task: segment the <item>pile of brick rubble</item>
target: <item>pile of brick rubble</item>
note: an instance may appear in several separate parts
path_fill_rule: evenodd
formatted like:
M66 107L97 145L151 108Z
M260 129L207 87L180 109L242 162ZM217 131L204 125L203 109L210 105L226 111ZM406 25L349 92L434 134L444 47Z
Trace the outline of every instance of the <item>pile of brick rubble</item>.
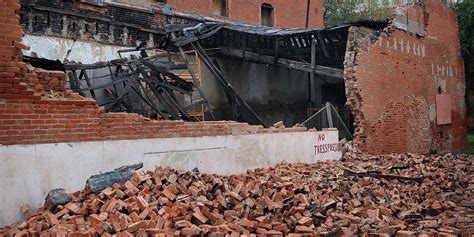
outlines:
M473 158L467 156L450 154L434 156L411 155L371 156L351 153L346 154L343 161L333 161L310 164L294 164L282 163L273 168L250 171L243 175L223 176L200 173L196 170L192 172L183 172L158 167L155 171L135 172L128 182L114 185L98 193L87 190L72 194L72 200L62 205L46 205L33 214L28 210L22 209L28 220L0 230L0 235L31 236L63 236L70 234L77 236L132 236L353 236L470 236L474 231L474 178Z

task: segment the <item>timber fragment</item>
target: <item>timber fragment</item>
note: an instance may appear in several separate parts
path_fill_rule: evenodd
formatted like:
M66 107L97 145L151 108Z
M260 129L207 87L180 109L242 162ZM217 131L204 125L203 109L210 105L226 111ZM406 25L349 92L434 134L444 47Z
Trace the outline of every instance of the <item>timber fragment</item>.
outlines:
M86 187L91 189L92 192L97 193L107 188L107 187L111 187L114 183L124 183L129 180L132 174L137 170L143 168L143 162L138 164L131 165L129 166L125 166L118 168L113 171L91 176L86 183Z

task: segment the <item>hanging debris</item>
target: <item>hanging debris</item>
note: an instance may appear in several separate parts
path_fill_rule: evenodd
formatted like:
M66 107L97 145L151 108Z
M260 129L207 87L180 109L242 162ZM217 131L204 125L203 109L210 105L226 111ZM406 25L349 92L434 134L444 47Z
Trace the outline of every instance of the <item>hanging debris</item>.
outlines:
M189 109L202 104L202 102L188 105L186 109L182 102L177 98L177 94L192 96L193 89L200 86L188 81L187 81L172 72L176 70L183 70L188 69L186 65L182 63L170 61L158 56L148 56L145 49L136 49L141 51L143 58L131 57L131 59L120 59L109 62L102 62L88 65L71 62L64 65L64 69L68 71L70 86L73 91L79 93L84 96L90 96L99 102L99 106L104 106L108 112L123 112L140 113L146 116L155 117L159 119L166 119L192 121L200 120L189 114ZM94 77L89 76L90 71L102 72L106 71L105 75ZM99 84L93 81L108 77L106 83ZM96 91L105 91L106 95L99 98ZM145 112L144 107L148 108L151 114ZM136 99L132 98L137 98L141 103L135 103Z
M94 99L109 112L132 112L159 119L199 121L204 119L204 109L213 120L213 108L200 85L199 68L192 62L188 52L194 52L196 59L208 68L226 95L232 120L267 126L264 121L241 96L226 77L215 59L208 55L209 50L214 50L219 57L231 57L258 63L271 64L317 75L328 83L341 84L343 76L342 69L349 25L321 30L307 29L279 29L263 26L254 26L236 23L228 24L207 22L195 24L166 24L164 35L155 47L147 48L147 43L143 42L135 48L117 51L122 59L85 65L73 62L67 62L63 65L56 61L45 61L37 58L25 57L27 61L41 67L68 71L70 86L73 91ZM192 110L201 107L203 112L197 117ZM184 70L189 76L188 80L184 80L180 75ZM123 55L136 52L127 58Z

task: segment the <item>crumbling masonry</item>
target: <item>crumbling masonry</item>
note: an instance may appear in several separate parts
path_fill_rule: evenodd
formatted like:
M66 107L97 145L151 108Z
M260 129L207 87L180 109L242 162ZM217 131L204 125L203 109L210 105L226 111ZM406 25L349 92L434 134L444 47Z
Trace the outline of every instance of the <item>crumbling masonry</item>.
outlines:
M466 144L466 111L464 97L465 86L462 60L460 56L456 17L450 9L435 1L427 0L396 10L397 16L386 29L371 29L361 26L352 26L349 31L344 68L347 103L355 118L355 144L363 150L372 153L409 152L425 153L463 150ZM191 136L221 134L229 134L233 126L244 126L248 125L221 122L201 124L185 124L181 122L158 123L133 114L107 114L102 112L93 100L82 98L63 88L63 72L48 72L30 67L21 61L21 49L28 47L20 43L23 33L18 15L20 7L17 1L3 1L1 33L1 77L0 90L2 122L0 132L1 144L42 143L147 137L152 136ZM131 42L127 36L159 41L158 32L142 32L126 34L113 31L121 37L111 37L124 46ZM177 20L144 12L134 15L137 22L142 17L147 17L154 24ZM42 22L38 14L36 21L25 11L22 15L26 27L33 27ZM452 120L447 123L438 123L442 116ZM111 38L102 38L111 32L106 32L98 38L109 42ZM243 128L255 132L266 131L259 128ZM126 25L129 32L140 26ZM81 10L89 12L95 10L92 6ZM191 130L177 132L178 128L191 128ZM107 15L119 11L112 7ZM109 24L126 24L119 20ZM158 135L150 127L161 130ZM69 32L64 29L56 33L60 34ZM106 13L97 12L100 16Z
M467 131L466 110L464 95L465 87L463 61L461 57L456 17L453 11L437 1L423 1L397 11L398 16L389 27L381 31L358 27L350 27L345 62L345 79L347 102L355 118L356 127L354 143L363 150L375 154L381 153L402 152L426 153L433 152L460 151L465 147ZM452 118L451 124L440 124L436 121L444 115ZM442 111L443 103L451 107L445 115ZM449 100L443 102L443 96Z
M190 171L196 167L205 173L244 173L248 169L267 167L284 160L290 163L337 159L342 157L337 130L317 132L298 127L286 128L281 125L271 128L226 121L188 123L180 121L155 121L136 114L118 113L105 113L93 99L85 98L64 87L64 72L41 70L22 62L22 50L29 48L21 42L24 34L19 15L21 7L18 0L0 0L0 164L0 189L4 191L1 196L0 226L20 220L21 214L17 207L30 202L35 210L48 191L59 187L75 191L92 174L108 171L137 159L149 168L158 165ZM384 29L362 24L350 27L344 66L344 80L348 105L354 115L356 124L355 143L362 150L372 153L407 152L424 153L462 150L466 144L466 112L464 98L465 85L455 16L447 7L430 0L426 0L405 8L397 9L397 18ZM275 204L292 201L284 206L290 215L297 216L298 220L288 220L291 226L284 223L258 226L254 220L237 220L247 208L239 208L243 200L249 198L240 181L232 184L230 190L217 179L207 179L208 186L196 179L194 183L213 194L212 198L220 201L205 205L217 207L214 213L227 216L219 206L228 206L220 194L225 190L226 200L234 199L239 204L226 211L227 215L242 233L272 229L286 233L314 231L312 218L330 220L326 228L317 230L333 234L341 230L331 218L335 217L358 233L368 233L378 223L389 224L385 232L409 235L413 232L399 229L416 230L413 226L405 226L403 222L421 221L422 217L435 213L439 221L428 219L422 224L430 228L461 223L471 226L472 218L459 219L460 212L470 213L472 184L469 179L472 168L470 157L447 154L434 156L415 155L365 156L353 149L354 153L347 153L344 158L350 161L299 165L282 164L275 168L258 170L261 175L249 179L270 185L265 194L259 186L249 187L262 195L274 198L255 210L261 216ZM149 194L135 196L138 187L144 190L154 190L156 196L164 194L150 185L161 188L177 180L176 172L170 170L166 177L152 172L147 174L159 177L153 184L152 179L138 174L124 186L118 184L104 192L111 194L127 192L127 204L141 220L127 221L122 228L134 233L145 223L159 224L144 219L158 211L144 206L155 202ZM66 213L80 213L73 203L56 213L43 212L48 223L46 228L39 224L39 232L66 220ZM176 200L176 194L187 193L177 189L161 198L160 206L175 205L167 199ZM128 46L136 39L123 32L112 40ZM24 222L13 228L21 234L37 226ZM460 233L460 229L442 227L440 232ZM144 39L155 39L155 35L141 32ZM109 195L100 194L100 199L110 202ZM214 180L218 181L223 190L215 190ZM311 204L302 194L311 192ZM353 208L362 208L356 219ZM97 214L86 217L89 221L101 215ZM230 176L235 180L249 176ZM273 216L270 221L280 221L279 217ZM288 185L288 180L302 185ZM342 215L332 215L338 208ZM221 234L232 231L218 229ZM387 204L394 210L380 207ZM182 175L196 174L196 170ZM195 234L196 229L185 229ZM338 43L347 43L339 37Z
M23 31L19 21L20 4L14 0L5 0L0 3L1 10L0 41L0 144L28 144L107 140L171 137L188 137L277 132L301 131L305 128L270 129L233 122L219 122L185 123L181 121L154 121L136 114L118 113L106 113L100 109L93 99L84 98L68 90L63 89L61 81L64 81L64 72L50 72L34 68L21 61L21 50L29 47L22 44Z

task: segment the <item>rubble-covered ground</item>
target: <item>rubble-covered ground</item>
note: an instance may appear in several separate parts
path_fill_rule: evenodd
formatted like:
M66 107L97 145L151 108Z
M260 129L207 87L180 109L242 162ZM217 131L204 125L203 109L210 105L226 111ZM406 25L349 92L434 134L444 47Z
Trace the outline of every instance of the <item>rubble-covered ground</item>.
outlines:
M0 230L0 235L37 236L45 233L55 237L73 233L79 236L115 235L122 236L256 236L416 236L471 236L474 232L474 178L473 157L452 154L428 156L406 154L402 155L370 156L366 155L346 154L343 161L321 162L313 164L294 164L282 163L273 168L250 171L243 175L223 176L202 174L198 171L184 172L161 168L143 173L135 172L130 180L124 184L116 184L96 194L86 191L74 193L71 201L63 205L46 205L35 214L23 207L23 213L28 216L27 221Z

